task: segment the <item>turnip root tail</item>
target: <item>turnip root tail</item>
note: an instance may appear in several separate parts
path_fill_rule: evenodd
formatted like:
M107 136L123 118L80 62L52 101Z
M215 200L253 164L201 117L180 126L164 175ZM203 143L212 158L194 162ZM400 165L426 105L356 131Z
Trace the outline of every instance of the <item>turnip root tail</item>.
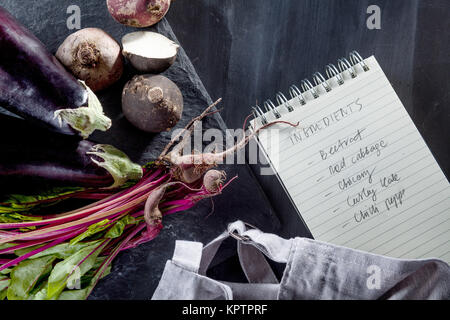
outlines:
M222 152L218 153L189 154L183 155L183 148L190 142L190 138L196 126L202 119L211 114L218 111L210 111L221 102L221 98L211 105L199 116L191 121L179 134L174 137L161 154L158 161L166 163L171 167L173 176L179 180L189 184L193 183L201 179L206 171L217 166L220 162L228 156L233 154L247 145L251 139L258 135L260 131L277 124L285 124L293 127L297 127L299 123L295 124L284 121L275 121L261 127L249 134L244 136L239 142L232 147ZM175 142L181 138L180 142L174 146Z

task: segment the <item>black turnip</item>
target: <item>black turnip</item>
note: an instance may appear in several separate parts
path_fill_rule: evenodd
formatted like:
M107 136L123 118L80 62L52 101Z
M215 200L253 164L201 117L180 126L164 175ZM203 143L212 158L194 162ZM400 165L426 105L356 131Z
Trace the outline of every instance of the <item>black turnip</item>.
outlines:
M176 84L164 76L141 75L136 76L125 85L122 96L122 107L125 117L135 126L141 130L148 132L157 133L171 130L178 122L181 118L183 110L183 99L182 94Z

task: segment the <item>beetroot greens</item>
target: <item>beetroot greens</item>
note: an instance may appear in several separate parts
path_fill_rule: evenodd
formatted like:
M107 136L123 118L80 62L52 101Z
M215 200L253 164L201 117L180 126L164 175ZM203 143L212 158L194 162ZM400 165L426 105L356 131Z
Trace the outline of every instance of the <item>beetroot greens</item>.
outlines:
M211 170L220 159L244 146L259 130L245 137L233 147L221 153L182 155L183 146L192 133L195 124L214 112L210 111L221 101L219 100L188 124L183 133L173 139L163 151L157 161L143 167L143 176L138 182L121 189L89 188L73 189L54 196L24 198L22 203L16 206L21 216L0 221L0 275L11 282L0 288L0 298L16 299L86 299L100 279L108 274L112 261L121 252L152 240L162 231L163 216L187 210L195 206L199 201L219 195L236 177L225 183L226 176L224 171ZM58 214L45 215L47 204L69 198L76 199L91 199L97 201L80 208ZM47 257L53 264L42 269L40 274L36 274L28 261ZM8 203L0 203L0 216L16 214L14 206L8 207ZM75 288L67 285L78 275L81 279L81 285ZM26 293L17 291L24 286L23 281L30 287ZM32 215L27 211L31 209L39 209L38 215ZM15 273L30 275L25 277L14 277ZM262 129L279 122L273 122ZM36 282L37 277L42 281Z

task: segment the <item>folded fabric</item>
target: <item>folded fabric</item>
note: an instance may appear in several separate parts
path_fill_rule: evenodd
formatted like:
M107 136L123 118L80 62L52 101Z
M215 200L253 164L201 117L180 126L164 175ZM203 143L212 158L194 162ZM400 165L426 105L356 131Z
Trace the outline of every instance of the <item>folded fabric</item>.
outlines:
M304 238L283 239L273 234L264 233L256 229L248 229L245 223L238 221L229 225L228 230L205 247L200 243L195 242L177 241L173 259L168 261L158 287L153 296L152 300L300 300L361 299L365 300L386 299L450 299L450 269L448 264L437 259L415 260L401 260L368 253ZM238 254L241 265L249 283L234 283L217 281L206 276L206 271L223 241L231 236L238 240ZM266 258L286 265L281 281L278 281Z

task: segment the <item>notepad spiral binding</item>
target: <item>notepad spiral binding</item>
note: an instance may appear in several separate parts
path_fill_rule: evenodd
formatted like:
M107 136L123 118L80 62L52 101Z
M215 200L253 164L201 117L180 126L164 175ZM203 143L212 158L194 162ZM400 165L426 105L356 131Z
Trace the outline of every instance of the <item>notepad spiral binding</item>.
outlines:
M291 85L289 89L289 94L292 99L298 98L301 105L306 105L308 100L307 93L310 93L314 100L318 98L322 95L316 88L321 85L326 92L332 91L332 87L329 82L334 78L340 87L345 84L344 73L348 72L351 78L355 78L358 76L357 65L361 66L364 72L369 71L369 68L365 61L357 51L352 51L349 55L349 59L344 57L338 60L337 67L333 64L326 65L325 70L328 80L319 72L314 73L312 78L315 85L315 87L310 80L305 79L300 82L301 90L295 85ZM289 100L287 98L282 92L278 92L276 95L277 106L271 99L267 100L262 104L265 111L258 105L252 107L253 111L254 120L260 119L262 124L265 125L269 124L266 115L272 113L277 120L282 117L279 109L285 107L289 112L293 112L294 108L289 104Z

